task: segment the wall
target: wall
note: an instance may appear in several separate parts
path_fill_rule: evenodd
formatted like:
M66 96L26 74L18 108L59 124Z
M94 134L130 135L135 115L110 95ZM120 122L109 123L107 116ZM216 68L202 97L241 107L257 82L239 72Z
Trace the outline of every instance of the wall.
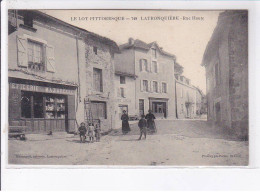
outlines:
M170 118L176 118L175 103L175 90L174 67L174 59L171 57L166 56L159 53L158 48L157 51L157 57L158 73L153 72L151 71L152 57L151 49L148 51L143 50L139 49L135 49L135 72L138 77L136 80L136 109L139 110L139 99L144 99L144 109L145 115L148 111L149 107L149 100L147 100L151 97L156 98L161 98L170 99L168 100L167 117ZM141 81L143 80L148 80L150 85L152 81L158 81L159 87L159 93L151 92L153 91L147 92L141 91ZM139 63L140 58L141 59L147 59L149 72L144 71L140 72ZM166 81L167 85L167 93L161 93L161 83Z
M120 84L120 77L119 75L115 75L114 80L114 84L115 88L114 89L115 94L117 94L120 87L123 87L125 90L125 98L122 97L118 95L115 96L115 127L116 129L121 127L121 119L119 109L119 105L127 105L128 107L128 115L138 115L138 109L135 109L135 79L132 77L130 77L126 76L125 79L126 83L124 84Z
M122 72L130 74L134 74L135 73L134 64L135 63L134 58L134 50L132 49L125 49L120 52L122 53L115 54L115 67L116 71Z
M34 32L19 27L18 30L9 35L8 57L9 63L9 76L13 76L17 77L34 79L37 80L32 76L26 75L23 73L10 71L10 69L14 70L22 70L31 72L25 68L18 66L17 55L17 35L22 36L25 34L45 41L50 45L54 46L55 64L56 70L54 73L48 72L41 73L41 72L36 73L47 79L52 80L59 80L76 83L78 82L77 75L78 68L77 70L76 38L70 34L76 34L72 30L57 23L56 22L44 20L44 17L38 17L34 22L34 27L38 31ZM23 24L23 20L19 17L18 21L18 25ZM66 72L70 72L69 74Z
M178 119L189 118L194 118L196 115L196 93L196 89L190 86L185 84L180 81L176 81L177 102L177 111ZM190 103L186 105L187 102Z
M207 88L208 115L208 119L215 122L219 125L232 131L233 133L242 138L247 138L248 132L248 52L248 36L247 11L230 11L228 12L224 12L220 15L218 23L211 40L218 39L218 46L210 58L206 66ZM215 83L215 68L216 62L220 64L221 81L219 85ZM217 122L216 108L216 103L220 103L220 122Z
M32 80L40 82L46 82L73 85L79 85L78 78L78 62L80 66L84 65L84 53L85 49L83 40L79 39L77 44L77 37L78 32L73 29L41 15L34 18L33 26L36 30L35 32L20 26L23 25L23 12L18 11L19 15L18 20L18 26L17 31L15 31L8 36L8 70L9 68L8 76L28 80ZM18 54L17 37L28 37L29 39L36 40L41 42L45 45L53 46L54 50L55 72L51 72L47 71L42 72L30 70L29 68L25 67L18 66ZM77 120L83 120L78 118L82 117L83 113L80 109L78 104L79 98L77 91L75 91L75 97L73 94L73 99L74 101L69 104L70 107L69 111L74 113L79 110L76 117ZM73 127L69 127L72 132L77 129L77 125ZM79 54L79 61L77 55L77 50ZM25 57L27 57L27 53L25 53ZM75 117L73 115L73 120ZM24 48L27 50L27 47Z
M239 137L244 138L248 138L248 21L247 12L245 11L238 15L234 16L233 24L229 34L229 39L230 43L229 46L230 68L229 74L230 76L230 92L231 114L231 122L232 128Z
M86 81L85 79L83 87L85 91L85 99L89 99L91 101L99 101L106 102L107 119L101 119L101 130L104 131L114 128L115 108L113 100L115 95L114 90L114 58L113 54L110 50L110 47L97 39L87 37L85 40L85 72L84 70ZM103 92L98 92L93 90L93 68L97 68L102 70ZM97 55L94 52L92 47L96 46L98 50Z

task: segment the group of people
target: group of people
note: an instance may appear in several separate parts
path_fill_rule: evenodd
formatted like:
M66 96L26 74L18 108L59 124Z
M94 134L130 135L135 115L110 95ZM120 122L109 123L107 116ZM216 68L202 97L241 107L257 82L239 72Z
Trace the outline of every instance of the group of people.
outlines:
M83 121L80 125L79 129L78 129L80 137L80 141L81 143L85 143L87 136L89 137L89 142L92 143L93 143L95 139L95 137L97 142L99 142L100 141L101 131L100 125L98 123L94 125L94 123L89 123L87 128L84 122Z
M146 140L147 129L152 133L156 133L156 126L154 120L156 119L154 115L151 110L148 110L148 114L146 116L144 115L141 116L141 118L138 123L138 127L140 128L140 136L138 140L141 140L143 133ZM131 131L129 124L129 118L125 110L124 109L123 114L121 117L122 123L122 132L123 134L127 134L130 130Z

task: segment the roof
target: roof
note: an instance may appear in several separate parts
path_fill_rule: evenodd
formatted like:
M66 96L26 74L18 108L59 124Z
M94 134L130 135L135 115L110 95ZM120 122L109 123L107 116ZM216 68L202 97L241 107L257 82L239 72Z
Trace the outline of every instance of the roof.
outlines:
M175 59L176 59L176 56L163 50L157 43L158 42L145 43L144 41L137 39L135 40L131 38L130 38L128 43L123 44L119 46L120 51L121 50L133 48L137 48L145 50L149 50L155 45L156 45L160 53L167 56L172 57ZM132 39L133 42L131 44L131 39Z
M95 33L89 31L85 29L72 25L61 20L38 10L30 10L30 11L43 16L55 21L59 23L69 27L77 31L85 33L87 35L89 35L98 39L105 44L109 45L110 46L114 49L115 52L119 52L119 48L115 41L112 40L106 37L101 36ZM19 10L22 11L27 11L25 10Z

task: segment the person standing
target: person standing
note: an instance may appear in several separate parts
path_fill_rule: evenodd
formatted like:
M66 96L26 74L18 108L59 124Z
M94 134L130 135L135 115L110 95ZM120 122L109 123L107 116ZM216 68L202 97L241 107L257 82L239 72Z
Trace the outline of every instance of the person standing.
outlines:
M147 121L147 127L151 133L156 133L156 126L154 120L155 119L156 119L154 115L151 110L148 110L148 113L145 117L145 118Z
M147 125L147 123L145 119L145 116L143 115L142 114L141 118L138 123L138 127L140 128L140 136L138 140L141 140L142 136L143 133L146 140L146 137L147 127L146 129Z
M122 123L122 133L125 134L129 132L130 130L129 122L129 118L125 110L124 109L123 114L121 117Z
M87 130L85 126L85 124L83 121L80 125L80 127L78 129L80 136L80 142L81 142L85 143Z

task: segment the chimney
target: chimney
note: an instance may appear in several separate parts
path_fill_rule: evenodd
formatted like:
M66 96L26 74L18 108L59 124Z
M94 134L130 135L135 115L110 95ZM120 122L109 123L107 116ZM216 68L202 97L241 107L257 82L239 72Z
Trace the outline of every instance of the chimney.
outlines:
M134 43L134 39L130 37L128 41L128 44L132 46Z

